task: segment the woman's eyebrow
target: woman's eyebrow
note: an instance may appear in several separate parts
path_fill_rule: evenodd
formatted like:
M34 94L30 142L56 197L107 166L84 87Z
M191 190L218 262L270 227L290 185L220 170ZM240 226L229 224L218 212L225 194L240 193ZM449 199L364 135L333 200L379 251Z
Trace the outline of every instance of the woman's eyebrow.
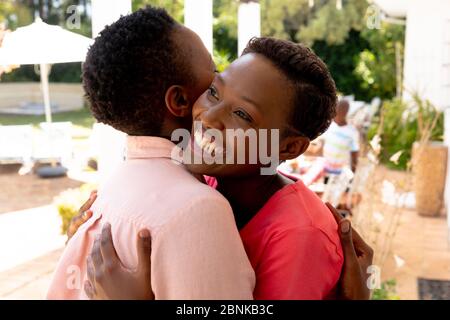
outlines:
M241 99L246 101L253 105L259 109L260 109L260 105L256 102L250 98L242 95L243 96L240 96ZM221 74L217 74L217 79L222 83L220 84L225 85L225 80Z
M246 101L255 106L259 109L260 109L260 108L259 104L255 102L255 101L250 98L245 96L241 96L240 98Z

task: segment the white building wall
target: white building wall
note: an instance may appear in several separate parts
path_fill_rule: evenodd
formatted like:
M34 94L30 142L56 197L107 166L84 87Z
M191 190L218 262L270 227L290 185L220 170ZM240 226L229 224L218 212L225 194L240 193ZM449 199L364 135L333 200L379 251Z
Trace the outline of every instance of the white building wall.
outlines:
M404 98L409 100L411 91L416 91L423 97L428 99L438 107L442 109L450 107L450 1L446 0L410 0L407 16L405 47L404 82Z
M415 91L419 93L421 97L428 99L439 108L444 111L445 117L445 129L444 140L447 146L450 146L450 0L410 0L408 4L405 49L404 82L404 99L411 99L410 91ZM450 230L450 169L450 157L448 157L445 199L447 209L448 223Z
M105 26L110 24L114 22L119 19L121 15L126 15L131 13L132 9L131 0L92 0L91 4L92 16L92 28L93 38L95 38L101 30L103 30Z
M210 53L214 52L213 51L213 5L212 0L184 0L184 20L185 26L197 33Z
M260 6L259 1L252 1L248 2L240 2L238 10L238 56L240 56L245 48L249 40L254 37L260 37L261 32Z

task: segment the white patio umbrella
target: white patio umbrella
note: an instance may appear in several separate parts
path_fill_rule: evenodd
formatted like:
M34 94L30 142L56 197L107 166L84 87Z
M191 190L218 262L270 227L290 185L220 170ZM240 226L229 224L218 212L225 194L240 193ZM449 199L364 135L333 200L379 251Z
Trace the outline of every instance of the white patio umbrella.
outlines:
M33 64L40 64L40 70L41 84L45 108L46 121L51 123L51 115L49 91L48 78L49 70L48 65L58 63L81 62L85 60L87 51L93 40L87 37L65 30L59 26L46 24L38 17L35 22L27 26L18 28L18 29L5 35L0 52L0 65L5 66L12 65Z

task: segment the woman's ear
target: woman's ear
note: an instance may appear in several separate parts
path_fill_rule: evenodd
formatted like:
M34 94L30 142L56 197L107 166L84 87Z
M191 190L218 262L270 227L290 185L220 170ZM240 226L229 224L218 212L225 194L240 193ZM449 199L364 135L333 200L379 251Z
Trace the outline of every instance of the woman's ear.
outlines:
M190 102L188 94L183 86L175 85L170 87L166 92L165 99L166 106L170 113L176 117L186 117L191 115L192 109L192 105Z
M309 146L310 142L309 138L296 136L290 136L285 138L284 138L280 145L279 158L281 161L294 159L305 152Z

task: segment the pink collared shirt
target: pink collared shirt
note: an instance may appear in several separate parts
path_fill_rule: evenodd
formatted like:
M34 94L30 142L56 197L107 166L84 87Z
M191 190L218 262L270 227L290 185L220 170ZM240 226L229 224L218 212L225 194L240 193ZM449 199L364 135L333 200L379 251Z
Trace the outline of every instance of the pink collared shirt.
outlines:
M96 235L100 232L103 224L107 222L111 223L114 243L118 256L127 268L137 267L136 236L141 228L148 228L152 236L152 285L156 299L251 299L255 284L255 275L246 254L236 226L230 205L220 193L196 180L183 166L170 160L170 154L175 145L167 139L152 137L127 137L127 159L106 183L99 188L98 197L92 208L93 215L77 232L69 242L60 259L47 295L48 299L87 299L82 287L86 277L86 259L89 254Z

